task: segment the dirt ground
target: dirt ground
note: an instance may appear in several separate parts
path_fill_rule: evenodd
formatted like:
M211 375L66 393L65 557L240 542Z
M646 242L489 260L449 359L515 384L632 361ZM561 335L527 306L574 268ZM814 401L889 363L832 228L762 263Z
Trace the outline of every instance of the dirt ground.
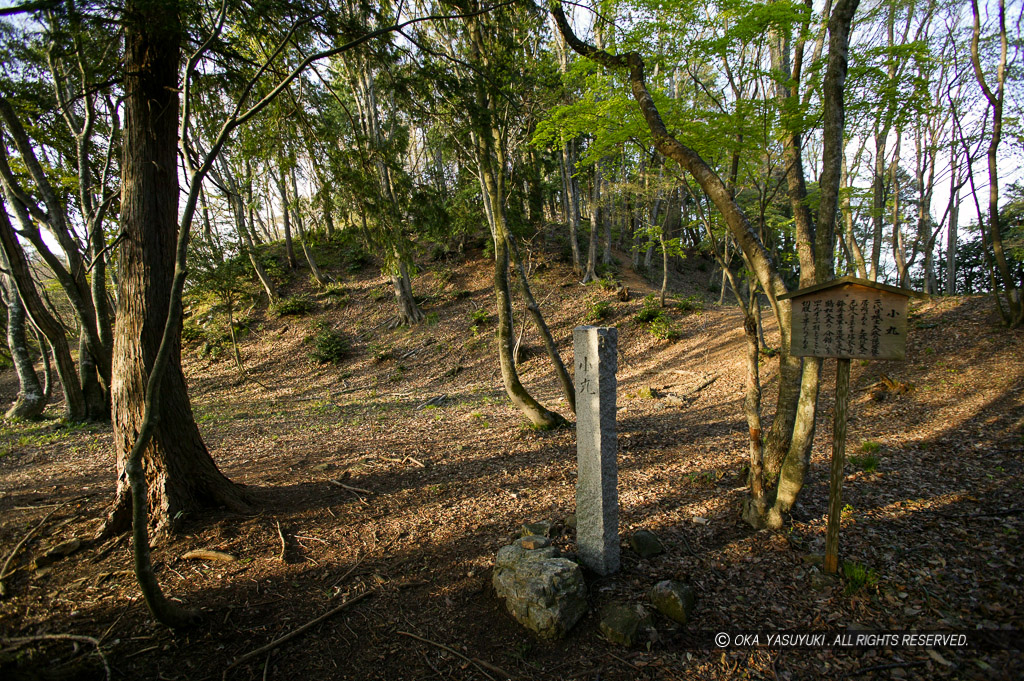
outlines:
M564 264L541 263L534 287L567 363L572 359L571 328L582 322L594 300L609 301L619 333L619 479L623 569L611 577L588 576L591 610L562 641L541 643L512 620L491 587L493 555L528 521L555 522L556 545L571 552L575 539L563 521L574 511L575 431L535 432L505 399L497 369L488 262L481 259L427 270L414 281L429 320L415 329L386 329L394 305L387 284L371 267L342 277L347 299L323 296L311 316L278 318L255 308L240 349L252 381L241 382L228 354L200 357L194 344L184 350L195 414L214 459L230 479L245 485L259 512L246 516L220 511L182 519L182 531L154 547L157 574L166 593L206 614L201 625L178 635L152 622L131 571L129 539L103 544L90 541L115 488L109 425L62 426L54 404L43 422L4 424L0 441L0 561L38 525L11 560L0 607L4 678L104 678L97 642L115 679L602 679L1020 678L1021 650L943 648L805 649L702 645L710 632L832 631L842 629L963 631L1024 628L1021 538L1024 527L1024 332L1001 329L990 298L943 298L913 303L906 362L854 362L840 557L864 569L859 578L824 579L815 561L824 544L835 363L827 362L810 478L784 531L753 531L738 518L745 489L746 427L741 410L744 380L740 318L735 308L707 305L701 313L670 312L682 335L674 344L655 338L633 319L649 286L631 278L632 300L574 282ZM627 650L604 640L596 614L609 602L645 603L647 590L660 579L684 579L699 595L692 623L683 627L657 615L644 641ZM568 412L534 331L528 328L522 380L545 405ZM320 319L348 332L353 356L338 367L311 363L305 339ZM231 662L357 597L363 597L271 651L232 667ZM640 528L656 532L665 553L645 560L628 550L628 537ZM37 570L30 561L77 537L81 548ZM765 412L773 411L777 359L764 357ZM220 550L237 558L229 563L185 558L194 549ZM18 387L13 372L4 373L0 397L6 404ZM906 391L876 391L883 373ZM474 324L471 312L491 309L491 321ZM89 639L16 639L68 634Z

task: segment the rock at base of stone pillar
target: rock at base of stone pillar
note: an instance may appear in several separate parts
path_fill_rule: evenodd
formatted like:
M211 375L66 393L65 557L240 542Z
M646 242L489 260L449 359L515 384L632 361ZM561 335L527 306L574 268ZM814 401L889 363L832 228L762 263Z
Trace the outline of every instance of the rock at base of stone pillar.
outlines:
M508 611L521 625L545 639L562 638L587 611L587 592L582 571L578 565L559 556L556 548L549 546L532 550L524 547L521 540L515 544L500 549L495 560L493 583L497 595L505 600Z

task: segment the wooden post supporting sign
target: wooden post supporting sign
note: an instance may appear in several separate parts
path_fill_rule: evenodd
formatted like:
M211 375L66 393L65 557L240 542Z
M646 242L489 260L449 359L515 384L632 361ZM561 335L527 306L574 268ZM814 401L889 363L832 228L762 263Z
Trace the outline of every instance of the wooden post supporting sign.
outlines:
M836 395L834 414L830 489L824 563L825 573L834 574L838 571L838 544L842 499L842 486L850 386L850 360L854 358L874 360L904 360L907 326L907 303L910 296L924 297L918 293L854 277L845 277L783 295L778 300L791 300L791 354L795 356L837 358Z

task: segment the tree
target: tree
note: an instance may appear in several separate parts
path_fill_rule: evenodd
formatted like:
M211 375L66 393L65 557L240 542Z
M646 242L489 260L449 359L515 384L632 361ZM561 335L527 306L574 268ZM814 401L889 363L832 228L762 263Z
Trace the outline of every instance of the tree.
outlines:
M1006 9L1004 0L998 0L997 33L999 47L994 86L986 76L982 67L980 50L981 34L981 21L978 0L971 0L973 29L970 46L971 61L977 81L989 105L992 119L991 135L987 155L989 180L988 219L989 239L1004 293L1005 308L1000 304L999 309L1005 323L1012 328L1020 326L1024 321L1024 301L1022 289L1012 275L1005 250L999 216L999 185L998 152L1003 133L1003 112L1005 103L1008 48L1008 39L1006 21Z
M784 340L784 354L788 354L788 309L779 307L776 297L787 290L758 236L726 185L700 155L669 132L645 81L644 61L637 52L614 55L586 44L574 35L559 5L553 3L552 10L560 31L574 50L606 67L628 71L631 90L647 124L655 147L688 171L722 214L729 229L775 309ZM809 214L797 220L797 244L801 259L801 283L815 283L831 279L835 217L837 213L844 117L843 98L850 28L858 0L840 1L834 7L828 21L829 45L828 62L822 83L823 101L823 157L818 220L812 225ZM813 438L820 361L812 358L804 362L790 445L783 461L778 485L772 498L752 499L745 516L753 525L781 526L782 514L790 509L803 485ZM793 175L790 182L791 203L804 205L803 178ZM794 60L794 87L798 87L802 60ZM800 143L795 139L790 142L795 148L791 160L799 159Z

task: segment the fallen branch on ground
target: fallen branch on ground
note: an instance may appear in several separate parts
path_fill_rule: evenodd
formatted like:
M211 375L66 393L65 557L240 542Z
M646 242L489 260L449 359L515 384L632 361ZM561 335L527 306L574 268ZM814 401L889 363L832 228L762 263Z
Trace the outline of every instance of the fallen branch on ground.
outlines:
M489 679L496 681L491 675L487 673L487 669L498 674L503 678L508 679L514 678L509 673L494 665L485 661L475 658L470 658L460 653L456 650L448 646L422 637L415 634L403 631L398 631L397 633L417 640L427 644L432 645L455 655L461 659L478 667L483 674Z
M232 562L237 560L236 556L225 552L203 549L196 549L187 552L180 557L184 560L202 560L220 562Z
M76 642L85 642L93 645L103 665L106 679L111 680L111 670L101 647L99 640L89 636L65 634L41 634L27 637L20 637L0 638L0 642L4 645L12 645L17 646L51 640L64 640Z
M5 597L6 591L2 581L8 576L7 568L15 556L22 547L45 523L51 516L70 502L70 501L61 504L52 510L16 544L8 556L0 570L0 598Z
M340 612L346 608L372 595L375 590L371 590L363 593L342 603L323 614L306 623L266 645L243 655L229 664L223 672L222 679L226 679L228 671L246 662L280 646L284 643L295 638L311 628Z

